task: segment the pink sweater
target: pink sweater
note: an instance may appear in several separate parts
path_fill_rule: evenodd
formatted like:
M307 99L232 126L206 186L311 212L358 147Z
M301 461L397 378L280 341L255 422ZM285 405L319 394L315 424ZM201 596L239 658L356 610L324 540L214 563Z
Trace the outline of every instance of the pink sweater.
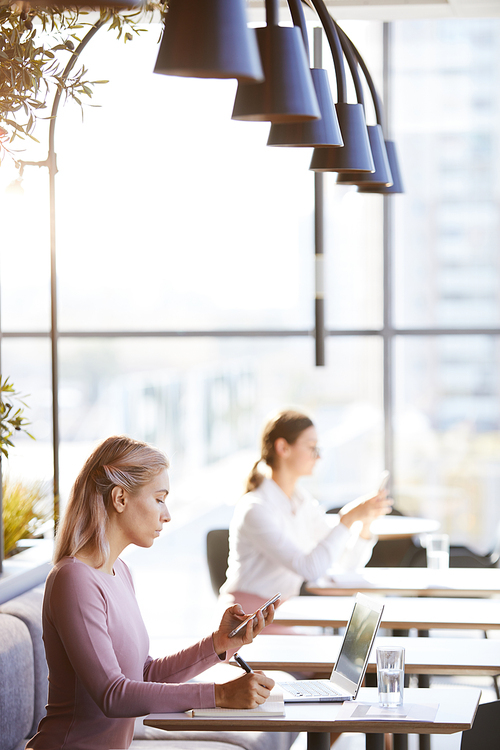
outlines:
M49 671L49 688L47 714L40 722L37 734L27 743L27 750L106 750L129 747L133 737L134 718L154 712L177 712L196 707L215 707L215 689L212 683L181 684L220 661L214 650L211 636L177 654L154 660L148 655L149 639L136 601L131 575L125 563L118 558L114 567L114 576L99 571L74 558L67 557L56 564L47 578L43 609L43 635Z

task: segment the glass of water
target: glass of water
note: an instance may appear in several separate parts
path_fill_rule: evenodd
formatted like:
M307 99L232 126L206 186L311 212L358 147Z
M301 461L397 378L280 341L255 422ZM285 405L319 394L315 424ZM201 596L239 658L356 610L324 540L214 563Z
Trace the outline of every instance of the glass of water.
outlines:
M427 535L426 548L427 567L436 570L447 569L449 566L449 536L446 534L431 534Z
M376 652L377 660L377 677L379 705L383 707L397 707L403 704L405 654L404 648L400 647L394 648L383 648L379 647Z

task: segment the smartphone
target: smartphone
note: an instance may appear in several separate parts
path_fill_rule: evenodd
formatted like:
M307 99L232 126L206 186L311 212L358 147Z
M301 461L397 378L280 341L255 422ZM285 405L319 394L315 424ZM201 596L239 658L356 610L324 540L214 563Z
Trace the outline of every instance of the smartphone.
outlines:
M385 489L386 489L390 476L390 472L388 470L384 470L381 475L379 485L378 492L380 492Z
M230 632L228 637L232 638L243 629L246 627L247 623L255 617L257 613L253 613L253 614L249 616L241 623L234 629ZM277 601L281 597L281 593L279 592L261 606L257 611L263 611L270 605Z

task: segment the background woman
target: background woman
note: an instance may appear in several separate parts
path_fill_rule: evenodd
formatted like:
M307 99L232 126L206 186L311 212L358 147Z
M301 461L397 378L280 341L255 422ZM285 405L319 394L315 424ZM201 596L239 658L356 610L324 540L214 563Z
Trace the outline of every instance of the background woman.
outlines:
M110 437L99 445L87 461L73 487L66 511L57 535L54 566L47 579L43 607L43 635L49 671L49 689L47 715L41 721L36 735L27 743L27 748L36 750L128 748L132 740L135 717L154 712L176 712L198 707L223 707L250 708L265 701L274 683L262 673L248 674L225 684L200 683L181 684L218 662L258 634L266 624L262 613L238 635L229 640L228 633L245 618L243 609L237 604L225 612L218 630L198 643L174 655L154 660L148 655L149 641L138 607L129 570L119 555L130 543L149 548L170 516L165 503L169 492L168 461L163 453L147 444L124 437ZM270 607L266 616L269 623L274 617L274 608Z
M346 571L365 565L369 559L376 540L371 533L370 524L377 517L391 511L391 504L384 490L373 496L360 498L342 508L338 525L333 528L328 524L323 510L312 496L297 484L300 477L311 474L319 457L317 432L310 418L295 411L287 410L280 413L265 426L262 437L261 457L255 464L247 481L247 492L238 503L230 527L230 548L227 579L221 589L221 602L239 601L248 612L253 611L276 592L281 591L282 601L299 593L303 580L313 580L322 575L334 564L339 564ZM262 460L271 468L272 478L265 478L257 469ZM266 629L266 633L291 631L275 624ZM362 523L359 533L352 533L352 525L358 521Z

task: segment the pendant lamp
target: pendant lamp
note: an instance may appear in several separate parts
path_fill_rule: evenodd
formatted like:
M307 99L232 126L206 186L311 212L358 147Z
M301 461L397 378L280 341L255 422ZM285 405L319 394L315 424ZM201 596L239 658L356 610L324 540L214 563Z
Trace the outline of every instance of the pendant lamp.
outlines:
M337 83L337 95L338 101L335 107L344 143L343 147L333 148L314 148L310 169L314 171L322 171L344 172L348 171L373 172L375 168L371 151L365 118L362 89L356 65L352 65L352 60L346 55L354 82L358 101L354 104L347 103L347 98L343 52L337 28L326 7L323 0L311 0L319 16L325 30L334 60Z
M280 123L318 119L321 115L300 30L297 26L289 27L278 26L279 0L266 0L266 26L256 29L257 38L265 79L263 83L239 83L233 108L232 119L248 121L267 121Z
M392 185L393 181L384 139L382 128L380 124L366 126L367 127L371 151L375 168L373 172L344 172L337 175L337 184L348 185L362 185L364 184L376 187L387 187Z
M378 187L365 183L358 186L358 193L400 194L404 193L404 189L395 145L394 141L389 140L385 140L385 145L391 171L393 184L389 186L382 186Z
M246 13L245 0L169 0L168 9L165 17L164 32L153 72L168 75L207 78L236 78L240 81L262 81L264 77L254 30L248 27Z
M267 146L300 147L324 147L342 146L343 142L330 88L327 71L321 67L321 53L322 31L319 27L314 30L315 35L314 56L314 67L310 70L321 114L321 119L298 123L271 124ZM288 0L294 23L301 28L307 59L310 57L306 23L301 0Z
M339 27L340 38L344 49L349 48L362 70L367 83L369 87L375 110L377 125L368 127L371 146L375 164L375 172L370 174L345 173L338 176L337 184L355 184L363 193L365 186L370 193L374 190L385 190L394 186L394 177L392 173L392 164L399 175L398 165L393 142L390 148L393 154L392 162L389 158L387 143L384 139L383 126L383 106L374 84L372 77L364 61L356 47ZM397 186L401 187L400 177ZM401 192L398 188L395 192Z

